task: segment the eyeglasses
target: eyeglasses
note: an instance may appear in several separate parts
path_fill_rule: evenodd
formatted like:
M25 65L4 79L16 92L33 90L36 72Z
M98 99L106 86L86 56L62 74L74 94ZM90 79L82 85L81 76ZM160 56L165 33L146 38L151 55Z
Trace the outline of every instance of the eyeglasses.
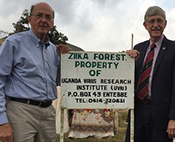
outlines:
M38 20L40 20L44 17L47 21L49 21L53 20L52 16L48 14L38 13L34 14L31 14L31 16L35 16Z
M165 21L162 19L150 19L152 20L148 20L146 21L150 24L154 24L156 22L159 24L163 24Z

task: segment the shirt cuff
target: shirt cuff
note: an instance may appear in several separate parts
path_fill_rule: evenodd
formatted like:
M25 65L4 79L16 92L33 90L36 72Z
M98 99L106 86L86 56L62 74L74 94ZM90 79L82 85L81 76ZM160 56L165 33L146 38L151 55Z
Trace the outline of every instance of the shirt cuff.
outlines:
M0 114L0 125L7 123L9 123L8 120L6 112L2 112L4 113Z

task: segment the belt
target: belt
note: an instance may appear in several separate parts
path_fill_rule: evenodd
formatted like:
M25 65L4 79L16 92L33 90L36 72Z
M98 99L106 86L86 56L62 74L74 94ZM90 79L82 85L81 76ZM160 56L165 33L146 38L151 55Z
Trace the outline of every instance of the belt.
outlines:
M8 97L8 100L19 102L29 104L34 105L45 108L50 106L52 104L52 100L42 101L36 101L28 99L24 99L11 97Z

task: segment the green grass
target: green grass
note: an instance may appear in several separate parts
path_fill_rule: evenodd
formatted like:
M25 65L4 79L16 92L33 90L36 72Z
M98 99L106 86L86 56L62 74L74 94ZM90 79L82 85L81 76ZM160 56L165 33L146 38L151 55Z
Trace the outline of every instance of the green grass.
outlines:
M127 115L127 111L125 110L120 110L118 111L119 117L118 115L119 120L118 123L119 121L118 128L118 132L114 137L110 137L98 139L93 137L86 138L84 139L69 139L68 137L68 133L64 134L64 142L124 142L125 138L127 123L126 124ZM56 142L60 142L60 137L58 134L57 137Z

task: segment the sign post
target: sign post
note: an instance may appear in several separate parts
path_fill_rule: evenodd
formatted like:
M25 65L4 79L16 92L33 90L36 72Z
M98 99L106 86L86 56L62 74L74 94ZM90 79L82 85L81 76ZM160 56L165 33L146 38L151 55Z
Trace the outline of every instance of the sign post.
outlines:
M131 108L130 111L131 111L130 116L131 120L130 121L130 142L134 142L134 108ZM131 49L133 49L133 42L134 36L132 33L131 38Z
M62 54L61 57L61 101L61 107L67 109L81 109L85 108L94 109L134 109L134 59L129 56L124 52L83 52L72 51L67 54Z

